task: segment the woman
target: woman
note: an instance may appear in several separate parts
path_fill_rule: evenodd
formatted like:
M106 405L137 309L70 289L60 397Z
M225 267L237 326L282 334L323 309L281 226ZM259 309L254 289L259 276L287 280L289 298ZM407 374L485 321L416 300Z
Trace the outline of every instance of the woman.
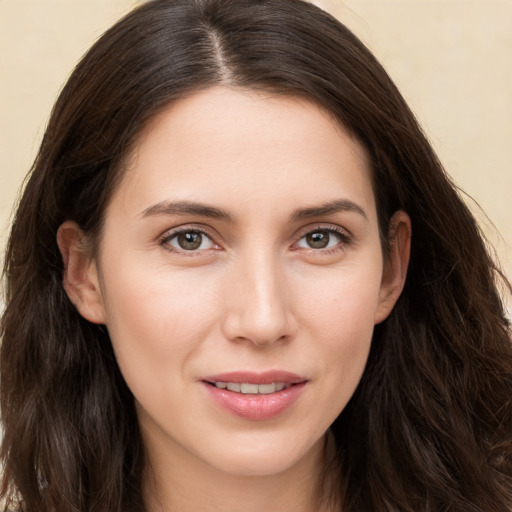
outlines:
M298 0L156 0L142 5L108 31L82 59L58 99L14 222L6 258L7 306L2 323L3 495L11 507L31 511L178 510L509 511L512 507L512 351L509 328L496 286L501 276L489 255L474 219L463 204L398 91L372 55L345 27L318 8Z

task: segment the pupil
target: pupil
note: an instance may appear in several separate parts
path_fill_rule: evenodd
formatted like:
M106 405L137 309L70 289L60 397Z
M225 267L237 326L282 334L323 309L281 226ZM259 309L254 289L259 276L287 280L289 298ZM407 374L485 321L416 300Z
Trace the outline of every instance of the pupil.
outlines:
M318 232L311 233L307 235L307 241L309 246L313 248L324 248L328 245L329 241L329 234L325 232L321 231L316 231Z
M185 250L194 250L199 248L202 242L202 237L200 233L192 232L188 232L184 233L180 233L178 236L178 242L181 248Z

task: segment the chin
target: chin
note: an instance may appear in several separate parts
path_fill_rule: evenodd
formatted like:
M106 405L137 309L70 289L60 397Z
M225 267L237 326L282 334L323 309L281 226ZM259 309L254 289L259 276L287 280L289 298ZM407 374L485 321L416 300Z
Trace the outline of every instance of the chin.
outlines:
M290 471L300 466L302 462L308 461L312 458L322 457L324 441L323 436L312 444L303 445L298 439L290 439L285 442L280 439L273 443L260 439L251 442L247 440L230 443L228 450L223 453L212 454L210 465L227 474L243 477L260 477L276 475Z

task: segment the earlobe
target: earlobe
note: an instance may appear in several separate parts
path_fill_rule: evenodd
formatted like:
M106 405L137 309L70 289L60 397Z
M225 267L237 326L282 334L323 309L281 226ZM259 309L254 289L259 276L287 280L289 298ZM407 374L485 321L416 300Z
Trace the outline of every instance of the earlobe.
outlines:
M375 318L375 324L379 323L386 319L391 312L397 301L404 287L410 255L411 237L411 222L409 217L406 212L400 210L394 214L390 222L389 237L389 243L390 249L388 257L384 263L384 267L379 298L379 302Z
M69 298L83 317L93 323L102 324L106 323L106 318L98 275L97 264L86 244L86 236L77 224L72 221L66 221L59 228L57 234L57 242L62 256L64 267L63 286Z

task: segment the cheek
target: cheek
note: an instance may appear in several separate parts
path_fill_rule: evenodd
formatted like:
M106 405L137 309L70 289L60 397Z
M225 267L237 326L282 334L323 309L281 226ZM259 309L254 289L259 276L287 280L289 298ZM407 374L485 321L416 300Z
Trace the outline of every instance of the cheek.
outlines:
M341 270L334 276L324 279L317 279L315 285L303 283L302 303L299 308L303 313L303 333L312 343L311 359L315 362L315 366L321 369L320 375L324 378L329 390L328 395L332 401L330 405L334 418L345 406L357 386L365 367L373 336L375 315L379 302L381 272L378 260L375 265L366 265L359 268L355 266ZM308 285L310 293L305 293Z
M327 305L319 303L315 306L318 310L316 315L314 332L311 337L318 345L317 353L319 358L318 365L323 366L325 375L333 380L333 384L342 383L350 388L355 387L364 369L372 340L374 325L373 320L376 306L376 302L373 296L361 301L361 296L351 295L350 300L334 299Z
M362 335L373 332L375 316L379 303L382 272L381 260L371 253L372 257L365 260L362 256L356 264L344 266L329 272L321 269L315 273L310 272L298 282L294 294L298 299L297 309L307 316L316 330L323 333L323 338L332 338L337 340L340 336L348 341L357 339Z
M188 361L200 348L201 343L212 329L216 306L212 286L198 286L186 271L172 274L167 270L149 269L141 265L130 265L118 260L116 266L105 270L104 298L107 315L107 326L121 371L135 394L136 388L141 382L148 386L157 381L165 386L175 382Z

